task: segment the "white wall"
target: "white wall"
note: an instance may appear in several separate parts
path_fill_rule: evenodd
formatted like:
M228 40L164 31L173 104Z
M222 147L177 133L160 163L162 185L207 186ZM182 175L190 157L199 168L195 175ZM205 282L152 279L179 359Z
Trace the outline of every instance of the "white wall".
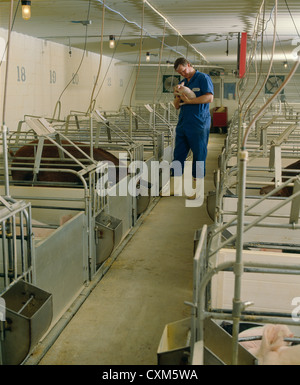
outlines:
M83 61L78 73L66 90L61 98L61 118L65 118L71 110L87 111L89 105L95 79L98 72L100 60L100 55L92 53L85 53L81 50L72 48L72 56L69 55L69 47L13 32L11 42L11 51L9 67L9 77L6 110L6 125L13 130L17 127L18 122L23 119L25 114L52 117L58 100L62 92L78 68L83 56ZM118 111L121 105L129 105L137 68L132 66L118 65L116 60L103 56L99 81L94 96L97 97L96 107L106 111ZM163 92L163 75L178 75L171 67L160 66L162 67L141 67L136 87L132 100L132 105L156 102L167 102L173 100L173 93ZM223 105L228 108L228 121L237 108L237 102L235 98L216 98L211 105L211 110L215 107ZM299 102L299 92L296 86L299 82L299 72L286 88L285 94L289 96L289 102ZM1 101L3 101L3 90L5 71L5 61L0 68L0 79ZM239 79L231 74L226 74L223 79L225 83L237 83ZM0 28L0 59L2 56L1 41L7 40L7 31ZM252 74L248 83L247 92L251 89L256 77ZM220 77L213 77L212 80L215 86L221 83ZM258 99L259 103L263 103L264 91ZM0 117L2 123L2 102L0 108Z
M71 110L87 111L89 105L94 84L98 71L100 60L100 55L92 53L85 53L81 50L72 48L72 56L69 55L69 47L13 32L11 36L11 41L5 123L9 129L15 130L19 121L27 114L49 117L53 116L56 104L62 92L77 71L84 53L83 61L78 73L61 97L61 118L65 118ZM96 107L105 110L115 111L119 110L121 104L128 105L134 81L132 74L133 67L116 66L117 61L103 55L99 81L94 96L97 97ZM6 62L4 61L0 67L1 106L0 115L2 125L3 93ZM7 42L7 31L0 28L0 40Z

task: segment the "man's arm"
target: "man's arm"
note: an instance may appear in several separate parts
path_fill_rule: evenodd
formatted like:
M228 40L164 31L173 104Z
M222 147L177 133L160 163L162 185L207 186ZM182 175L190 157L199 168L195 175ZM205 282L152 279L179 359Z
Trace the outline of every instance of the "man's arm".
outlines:
M175 95L174 100L174 105L175 109L179 109L181 104L181 97L179 95Z
M185 105L186 104L203 104L212 103L214 99L214 95L211 93L207 93L205 94L200 96L192 99L189 99L186 95L182 95L181 98ZM175 103L174 104L175 106Z

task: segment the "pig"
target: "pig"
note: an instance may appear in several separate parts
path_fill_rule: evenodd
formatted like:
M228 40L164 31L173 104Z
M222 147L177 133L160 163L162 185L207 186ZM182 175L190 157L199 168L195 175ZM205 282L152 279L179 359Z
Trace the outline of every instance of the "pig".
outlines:
M58 147L54 145L51 141L46 139L44 142L39 173L37 175L37 181L42 182L64 182L82 184L79 178L75 174L67 172L57 172L41 171L45 168L70 169L78 171L82 168L64 152L64 159L59 159ZM14 167L32 168L34 163L34 159L37 149L38 139L25 145L16 151L14 154L10 153L12 157L11 167L12 165L11 174L13 181L28 181L32 182L33 178L33 171L14 170ZM116 183L118 180L118 169L119 161L117 157L105 150L100 148L93 148L93 156L96 161L108 161L116 167ZM61 144L68 152L83 164L89 164L89 160L75 147L71 145L64 139ZM90 146L86 144L78 142L74 142L82 151L88 155L90 155Z
M279 325L267 324L264 328L260 347L255 355L258 359L258 365L300 365L300 345L295 345L291 346L290 343L285 341L284 339L289 337L293 337L293 334L286 325Z
M180 95L180 97L183 93L185 95L190 99L192 99L196 97L195 93L189 88L185 86L184 85L183 81L182 83L176 85L174 89L174 94L176 95Z
M239 342L240 344L256 357L259 365L300 365L300 345L290 345L292 344L284 339L288 338L292 338L293 334L286 325L274 324L267 324L263 326L251 328L244 331L239 334L239 338L244 337L258 336L260 339Z
M261 337L263 333L264 327L265 326L259 326L257 327L253 327L245 330L239 333L239 338L244 338L257 336ZM241 341L240 344L254 355L256 355L256 354L260 347L261 343L261 339L257 339L255 340Z
M293 172L289 172L288 170L291 169L296 170L300 169L300 160L298 160L298 161L291 164L284 168L282 172L282 176L283 176L282 180L283 182L287 181L290 177L297 175ZM288 197L292 195L293 191L293 187L291 186L286 186L273 195L273 196L284 197ZM275 188L275 185L269 185L262 187L260 190L260 195L265 195L267 194ZM286 177L288 178L283 178Z

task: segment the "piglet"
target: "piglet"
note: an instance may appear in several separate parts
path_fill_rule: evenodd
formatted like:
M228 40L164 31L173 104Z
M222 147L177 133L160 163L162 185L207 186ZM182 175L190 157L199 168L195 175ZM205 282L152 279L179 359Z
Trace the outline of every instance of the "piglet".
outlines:
M245 341L241 341L240 344L251 353L255 356L256 356L260 348L261 344L261 340L264 328L264 326L257 326L259 327L254 327L247 329L242 332L239 333L239 338L244 338L258 336L261 338L259 339L252 340L250 339Z
M190 99L192 99L196 97L195 93L189 88L185 86L184 85L183 81L182 83L176 85L175 89L174 91L175 95L179 95L181 96L183 94L189 98Z
M286 325L277 325L267 324L264 328L263 335L260 348L257 353L258 363L260 365L300 365L300 345L291 346L288 342L284 341L284 339L289 337L293 337L293 334Z

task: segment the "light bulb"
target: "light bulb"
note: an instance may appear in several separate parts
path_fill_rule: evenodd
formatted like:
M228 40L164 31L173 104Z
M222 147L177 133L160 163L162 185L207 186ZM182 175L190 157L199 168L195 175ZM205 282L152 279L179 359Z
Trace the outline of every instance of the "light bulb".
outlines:
M146 55L146 62L150 62L150 52L147 52Z
M115 46L115 39L114 35L110 35L109 40L110 38L109 42L109 46L112 50Z
M31 1L21 1L22 7L22 16L24 20L29 20L31 17Z

